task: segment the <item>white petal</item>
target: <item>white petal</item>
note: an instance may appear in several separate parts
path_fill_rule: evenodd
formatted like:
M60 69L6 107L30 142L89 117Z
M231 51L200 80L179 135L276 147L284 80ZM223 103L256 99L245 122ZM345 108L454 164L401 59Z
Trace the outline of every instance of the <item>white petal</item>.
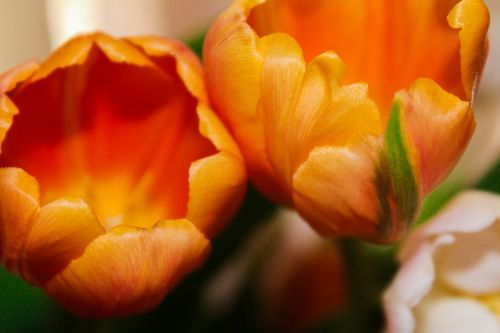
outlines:
M415 315L417 324L415 332L418 333L469 333L473 332L482 333L500 333L500 320L482 304L474 299L462 297L444 297L442 295L426 298L415 310Z
M477 233L464 233L455 235L456 240L453 244L443 247L436 253L435 259L438 279L446 285L461 292L479 295L485 294L500 293L500 218L497 223L486 229Z
M384 295L384 305L386 312L389 332L398 333L409 333L414 332L415 326L421 320L414 318L413 311L431 291L436 289L436 275L448 285L460 290L481 294L498 291L500 262L498 258L500 233L498 229L500 224L496 222L500 216L500 196L483 192L469 191L459 195L438 215L424 226L414 232L405 243L400 254L402 265L394 280ZM495 327L493 332L500 333L499 327ZM429 332L426 327L422 332ZM482 332L476 330L472 332Z
M414 331L415 323L412 312L412 308L419 304L424 297L428 294L433 286L435 278L435 269L433 259L433 255L436 249L443 245L448 244L454 240L448 234L437 238L432 242L423 242L407 257L407 261L404 262L390 286L386 291L384 295L384 306L386 314L389 333L411 333Z
M411 234L405 243L400 255L403 260L416 247L422 242L431 237L436 235L460 233L471 233L481 231L493 225L500 216L500 195L478 191L465 191L458 195L447 204L442 211L423 226Z

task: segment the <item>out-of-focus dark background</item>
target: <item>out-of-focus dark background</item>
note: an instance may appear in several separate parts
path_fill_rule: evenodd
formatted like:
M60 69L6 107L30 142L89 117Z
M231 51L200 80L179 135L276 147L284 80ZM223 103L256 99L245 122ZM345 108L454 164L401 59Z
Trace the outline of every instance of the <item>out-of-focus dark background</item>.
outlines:
M243 206L230 225L214 240L212 253L202 269L189 276L170 294L158 308L148 314L124 319L92 320L75 317L57 305L39 289L28 285L23 281L0 268L0 332L143 332L148 331L189 332L259 332L263 330L262 296L256 296L255 281L260 279L256 269L279 233L281 226L269 227L278 209L250 187ZM215 16L229 4L230 0L0 0L0 72L32 58L43 59L52 50L74 34L85 31L102 30L117 36L141 34L154 34L179 38L187 42L199 55L205 32ZM491 51L475 106L478 125L471 144L458 166L445 183L431 196L423 210L422 219L431 215L458 190L471 187L500 192L500 6L499 0L485 0L490 8L492 20L490 33ZM377 302L381 291L395 269L393 258L394 248L367 245L362 248L373 300L367 302L368 306L356 307L357 319L351 320L332 315L332 319L318 325L314 331L363 332L379 332L383 324L383 317ZM358 263L350 262L346 264L346 272ZM330 288L329 281L323 280L324 288ZM352 321L357 323L355 327L349 326Z

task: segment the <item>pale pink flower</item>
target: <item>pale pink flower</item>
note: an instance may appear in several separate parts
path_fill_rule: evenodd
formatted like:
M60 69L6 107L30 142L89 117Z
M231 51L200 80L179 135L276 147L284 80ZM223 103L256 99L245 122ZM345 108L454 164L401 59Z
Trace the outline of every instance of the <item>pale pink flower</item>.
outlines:
M387 332L394 333L424 332L429 333L459 333L463 332L492 333L500 333L500 195L470 190L461 194L455 198L436 216L426 224L413 232L404 244L400 253L401 268L384 296L384 303L387 319Z

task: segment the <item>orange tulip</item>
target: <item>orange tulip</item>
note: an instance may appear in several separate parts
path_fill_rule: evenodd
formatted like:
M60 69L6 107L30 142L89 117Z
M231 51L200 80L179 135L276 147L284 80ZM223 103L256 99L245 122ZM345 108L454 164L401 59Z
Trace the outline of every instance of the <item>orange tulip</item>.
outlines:
M0 258L7 269L40 287L62 304L78 314L101 317L133 314L147 310L159 303L166 293L186 274L201 265L210 247L208 237L214 235L232 215L243 195L245 172L239 151L218 119L208 106L199 61L186 47L175 41L150 37L118 40L102 34L77 37L68 42L41 64L32 63L14 68L0 77Z
M489 13L481 0L338 1L334 0L238 0L215 21L208 34L204 48L204 61L211 100L239 144L246 161L250 175L257 187L273 200L294 207L317 231L327 236L354 236L377 242L393 242L401 238L415 217L423 197L445 178L465 148L475 126L471 103L486 56Z

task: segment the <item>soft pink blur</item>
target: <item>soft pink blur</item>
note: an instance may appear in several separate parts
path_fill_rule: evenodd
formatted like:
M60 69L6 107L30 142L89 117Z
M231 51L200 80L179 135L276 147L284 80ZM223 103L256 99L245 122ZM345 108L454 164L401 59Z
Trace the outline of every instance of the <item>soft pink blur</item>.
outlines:
M446 333L469 332L494 333L500 332L500 196L486 192L471 191L462 193L456 197L434 218L411 234L403 245L400 255L401 267L384 296L384 302L389 333Z

